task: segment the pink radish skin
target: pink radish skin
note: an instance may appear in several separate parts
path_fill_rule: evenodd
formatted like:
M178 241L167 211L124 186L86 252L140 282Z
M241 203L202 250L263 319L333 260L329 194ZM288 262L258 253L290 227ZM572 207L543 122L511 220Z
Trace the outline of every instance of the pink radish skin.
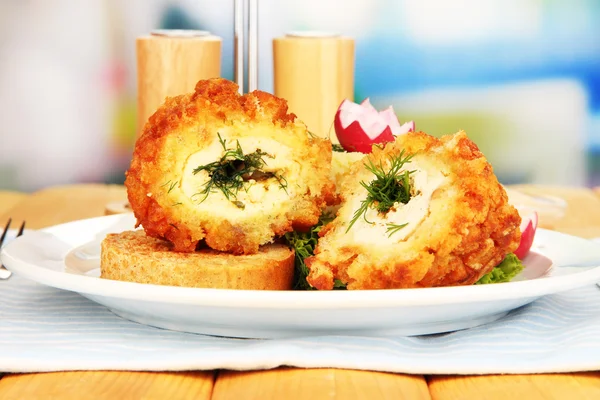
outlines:
M521 234L521 240L517 250L514 251L514 253L521 261L528 254L533 243L538 223L538 216L535 212L525 218L523 218L520 226Z
M394 136L410 132L415 130L415 125L413 121L400 125L400 124L391 106L379 113L372 105L367 97L360 105L348 100L344 100L340 105L336 113L334 121L334 126L336 134L341 145L346 151L355 152L370 153L372 149L372 145L394 141Z
M394 140L390 127L386 127L382 133L374 139L369 138L357 120L353 122L345 128L342 128L340 120L337 114L334 123L334 127L340 144L346 151L353 152L359 152L367 154L371 152L373 144L390 142ZM340 134L337 132L343 132Z

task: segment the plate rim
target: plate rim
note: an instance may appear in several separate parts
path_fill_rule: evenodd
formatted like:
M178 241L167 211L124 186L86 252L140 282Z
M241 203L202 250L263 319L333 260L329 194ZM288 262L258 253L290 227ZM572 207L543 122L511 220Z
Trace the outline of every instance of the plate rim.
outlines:
M344 291L272 291L199 288L168 286L111 280L53 270L20 260L11 253L12 247L17 243L28 240L31 236L26 234L13 240L2 249L1 255L2 263L15 274L46 286L92 296L110 297L126 300L134 300L175 304L191 304L226 308L301 309L338 309L415 307L460 304L484 301L495 302L539 297L595 284L600 281L600 257L592 268L566 275L498 284L400 289ZM59 232L66 226L75 224L92 223L97 220L108 221L112 219L118 221L128 213L77 220L44 228L38 231L50 233ZM537 231L543 235L567 237L571 239L586 241L586 239L541 228Z

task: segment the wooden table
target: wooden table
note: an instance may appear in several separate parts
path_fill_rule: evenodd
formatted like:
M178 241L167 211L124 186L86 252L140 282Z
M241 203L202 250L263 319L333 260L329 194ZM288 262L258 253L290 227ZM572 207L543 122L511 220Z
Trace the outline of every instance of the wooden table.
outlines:
M98 371L92 372L67 372L5 375L0 381L0 399L54 398L59 399L300 399L308 398L312 400L327 399L502 399L510 398L542 399L600 399L600 372L566 374L466 376L427 376L333 369L311 369L279 368L274 370L249 372L220 371L167 373ZM26 219L28 227L34 229L78 219L103 215L105 203L126 199L123 187L98 185L77 185L51 188L29 195L0 191L0 225L11 216L16 226ZM542 187L525 187L527 191L561 196L569 204L564 220L555 226L557 230L585 237L600 237L600 197L592 190L580 188Z

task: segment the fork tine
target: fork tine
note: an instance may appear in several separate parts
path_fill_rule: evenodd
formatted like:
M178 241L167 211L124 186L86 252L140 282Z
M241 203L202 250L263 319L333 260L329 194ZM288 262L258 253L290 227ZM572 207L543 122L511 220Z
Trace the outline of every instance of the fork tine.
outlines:
M0 247L1 247L4 241L11 224L12 220L13 219L9 218L6 224L3 232L0 238Z
M18 232L16 236L17 237L21 236L23 234L25 227L25 221L23 221L21 227L20 227Z

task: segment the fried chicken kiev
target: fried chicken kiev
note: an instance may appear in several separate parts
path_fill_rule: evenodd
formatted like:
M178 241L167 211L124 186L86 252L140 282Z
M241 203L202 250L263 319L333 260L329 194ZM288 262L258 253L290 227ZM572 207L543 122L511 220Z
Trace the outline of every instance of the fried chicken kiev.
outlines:
M517 248L520 238L519 226L520 218L515 208L508 203L506 193L494 174L492 168L474 143L462 132L439 139L420 132L401 135L383 147L374 146L371 154L352 165L340 184L342 203L335 219L323 228L313 256L304 260L310 271L307 280L312 286L321 290L330 290L338 280L349 289L380 289L430 287L473 284L503 260L506 255Z
M326 199L332 196L333 184L330 179L331 145L329 141L310 136L306 126L288 111L286 101L264 92L257 91L241 96L235 83L220 78L199 81L193 93L170 98L151 116L135 146L132 162L125 181L130 203L138 222L149 236L173 242L175 251L190 252L195 250L199 241L204 241L210 248L235 254L255 254L261 245L272 242L275 237L294 230L308 229L317 222Z

